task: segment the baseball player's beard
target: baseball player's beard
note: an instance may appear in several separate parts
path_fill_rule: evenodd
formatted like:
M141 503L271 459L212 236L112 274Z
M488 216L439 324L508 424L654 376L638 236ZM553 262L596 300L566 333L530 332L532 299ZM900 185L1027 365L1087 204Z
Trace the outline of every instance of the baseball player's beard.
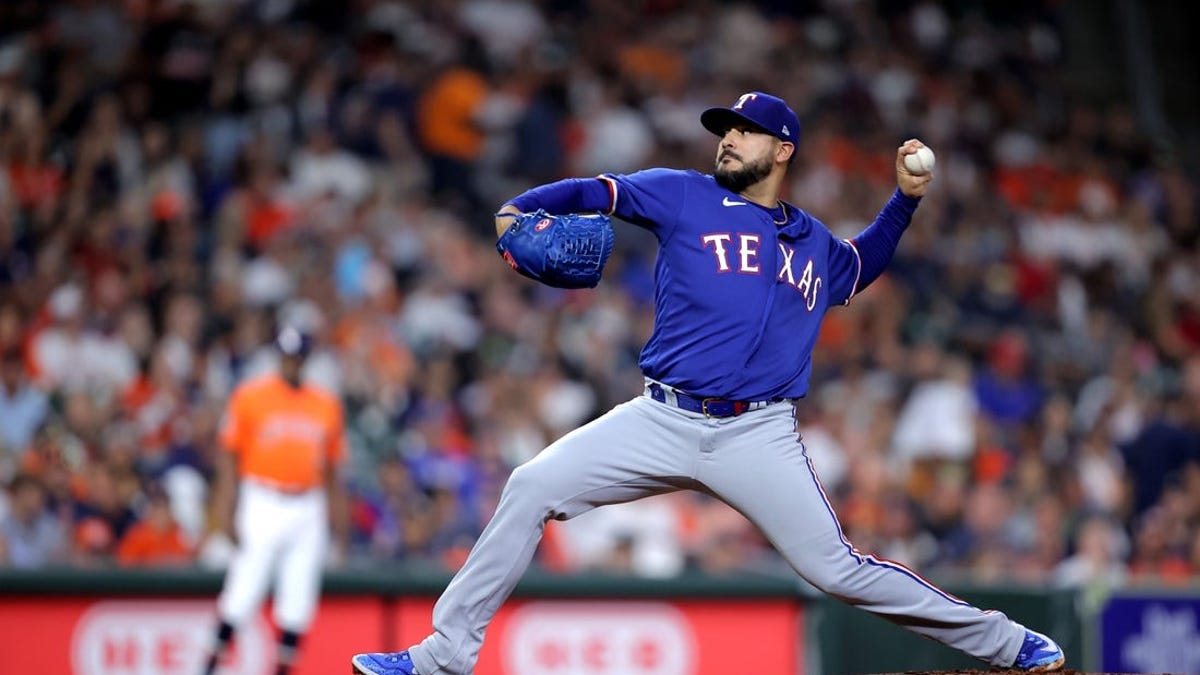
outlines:
M299 388L302 382L302 362L294 358L285 356L282 360L280 367L280 374L285 381L293 388Z
M765 179L770 173L772 166L770 161L767 157L756 161L747 162L743 160L741 168L737 169L724 169L718 157L714 173L714 177L717 183L734 193L740 193L749 187Z

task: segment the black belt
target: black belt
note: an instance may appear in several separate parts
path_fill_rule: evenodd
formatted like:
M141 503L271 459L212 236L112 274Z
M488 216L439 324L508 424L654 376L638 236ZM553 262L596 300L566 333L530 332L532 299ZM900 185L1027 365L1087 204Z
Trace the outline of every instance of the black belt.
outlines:
M785 400L781 398L772 399L767 401L752 401L732 400L710 397L698 398L677 390L672 389L676 406L687 411L703 414L707 417L720 418L735 417L751 410L755 410ZM656 382L650 382L647 387L651 398L661 403L669 403L667 388Z

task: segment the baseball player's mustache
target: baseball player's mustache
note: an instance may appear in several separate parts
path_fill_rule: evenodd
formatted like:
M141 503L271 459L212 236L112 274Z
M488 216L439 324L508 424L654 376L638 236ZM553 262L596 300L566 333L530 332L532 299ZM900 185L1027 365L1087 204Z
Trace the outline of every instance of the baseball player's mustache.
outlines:
M729 157L737 160L742 161L741 157L735 153L727 151L723 151L718 158L718 161L722 160L727 157Z

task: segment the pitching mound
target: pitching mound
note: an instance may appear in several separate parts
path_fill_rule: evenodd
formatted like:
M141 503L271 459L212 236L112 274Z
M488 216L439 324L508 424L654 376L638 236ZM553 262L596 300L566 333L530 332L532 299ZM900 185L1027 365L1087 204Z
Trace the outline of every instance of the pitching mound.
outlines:
M881 673L877 675L1028 675L1027 671L1012 669L997 669L982 670L940 670L906 671L902 673ZM1090 673L1069 669L1064 669L1060 671L1056 671L1055 675L1129 675L1131 674L1104 673Z

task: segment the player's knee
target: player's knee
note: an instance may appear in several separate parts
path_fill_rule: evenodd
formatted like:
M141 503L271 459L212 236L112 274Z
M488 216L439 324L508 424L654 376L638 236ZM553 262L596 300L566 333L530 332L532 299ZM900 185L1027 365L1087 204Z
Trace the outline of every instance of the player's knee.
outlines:
M535 473L527 463L514 469L507 480L504 490L505 495L520 494L527 494L536 486L536 480Z
M553 498L551 492L554 482L536 462L523 465L515 469L510 476L504 489L503 500L535 508L548 510Z
M851 580L851 576L838 566L825 566L815 570L806 571L804 578L817 589L826 594L839 598L848 598L853 597Z

